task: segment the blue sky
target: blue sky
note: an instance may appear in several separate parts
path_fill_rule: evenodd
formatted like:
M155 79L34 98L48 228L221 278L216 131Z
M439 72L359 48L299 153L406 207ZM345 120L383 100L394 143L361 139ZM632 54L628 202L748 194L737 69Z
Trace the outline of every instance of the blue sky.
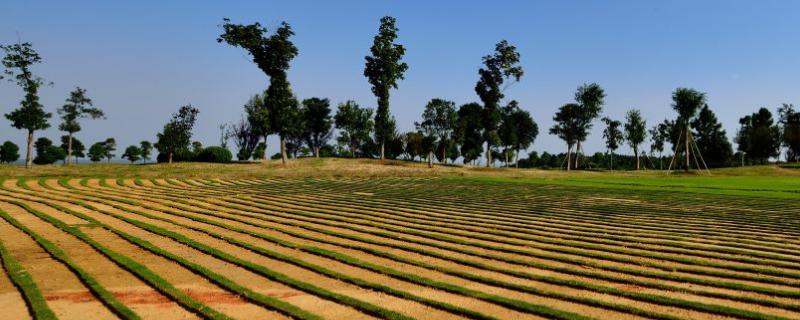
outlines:
M350 99L370 108L377 104L361 71L381 15L397 17L401 43L407 47L406 61L411 67L392 95L391 108L401 131L411 130L428 100L437 97L452 100L459 104L479 100L473 90L482 56L491 52L496 42L505 38L519 48L526 76L506 92L507 99L517 99L534 117L542 131L531 150L558 152L566 148L560 140L546 133L557 107L572 100L575 89L584 82L598 82L608 92L603 115L622 120L627 109L640 108L650 126L675 114L670 107L670 94L678 86L692 87L707 93L709 102L732 140L740 117L764 106L774 111L782 102L800 103L800 18L800 2L792 1L386 1L32 1L3 0L0 4L0 43L31 41L45 60L34 71L55 84L41 90L43 104L54 113L75 86L82 86L107 114L107 120L86 121L78 137L87 144L115 136L120 149L144 139L155 140L155 134L179 106L190 103L201 109L194 138L207 145L219 143L219 124L238 120L247 97L266 88L267 79L242 50L215 42L223 16L243 24L258 21L270 28L285 20L296 30L295 42L300 52L288 73L295 93L301 99L314 96L330 98L335 104ZM4 114L16 106L23 93L11 83L0 83L0 109ZM0 139L24 144L24 133L10 127L5 119L0 119ZM601 126L598 122L586 146L587 152L603 151ZM57 119L52 120L53 128L36 134L58 140ZM273 139L270 152L277 150Z

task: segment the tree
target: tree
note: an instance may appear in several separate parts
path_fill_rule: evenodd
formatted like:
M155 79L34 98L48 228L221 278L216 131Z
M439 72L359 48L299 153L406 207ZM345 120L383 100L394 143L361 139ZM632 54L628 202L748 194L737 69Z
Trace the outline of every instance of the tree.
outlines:
M243 117L239 122L229 125L227 135L233 138L234 142L238 150L237 155L237 159L241 161L250 159L259 143L260 135L252 129L251 123ZM266 145L259 157L263 159L266 149Z
M775 124L770 111L765 108L760 108L757 112L740 119L741 128L737 137L737 142L739 145L739 150L746 152L747 157L752 160L763 164L767 162L770 157L776 157L779 155L780 139L780 128Z
M225 42L230 45L243 48L252 56L254 62L270 79L270 83L266 93L265 104L269 113L269 128L280 136L281 159L285 166L287 160L286 145L286 139L298 129L298 103L291 91L287 76L287 71L293 58L297 56L298 50L289 39L294 33L288 23L282 22L274 34L266 37L267 29L256 23L248 25L233 24L225 17L223 26L224 32L218 37L217 42Z
M688 172L691 166L690 161L690 155L691 151L690 146L691 136L690 123L697 113L697 112L705 103L705 94L689 88L677 88L673 93L672 97L673 101L672 108L678 112L678 117L673 127L673 131L678 131L677 138L672 140L675 150L675 156L677 156L679 147L680 140L684 139L685 170Z
M70 93L70 95L65 104L58 110L58 114L62 116L62 122L59 126L59 130L66 132L68 137L67 146L67 159L66 163L69 164L72 153L72 138L75 133L81 130L79 120L83 118L90 118L95 119L104 117L103 111L98 108L93 107L92 100L86 96L86 90L78 87Z
M470 163L480 157L483 151L483 138L482 134L483 126L483 109L480 104L473 102L460 106L457 115L458 120L457 133L458 141L461 146L460 150L465 164Z
M557 136L567 144L567 164L566 168L568 172L570 169L572 146L576 144L585 128L583 125L582 119L583 111L581 105L574 103L570 103L564 105L559 108L558 112L554 115L553 120L556 123L550 128L549 133Z
M704 162L710 167L720 167L728 165L733 157L733 153L731 144L728 140L725 132L714 114L706 104L699 112L697 117L692 121L691 125L695 139L695 142Z
M121 157L127 159L132 163L136 162L137 161L141 158L142 151L139 147L135 145L131 145L126 148L125 151Z
M39 88L46 82L42 78L34 75L30 68L35 64L41 63L41 56L33 49L31 44L26 42L10 45L0 45L0 47L6 54L2 61L2 65L7 69L3 72L12 78L25 92L25 96L21 102L19 108L4 115L11 122L13 127L19 130L27 129L27 147L25 164L27 169L32 162L33 137L34 131L46 129L50 127L48 120L53 114L44 111L44 107L39 101Z
M72 152L71 154L77 164L77 158L81 158L86 156L84 152L85 148L81 141L74 137L72 137ZM70 153L68 152L70 136L68 135L61 135L61 144L60 146L65 152L69 156Z
M19 158L19 147L11 141L5 141L0 147L0 163L11 163L17 161Z
M404 151L412 161L415 161L416 157L420 155L424 152L422 144L423 142L423 135L419 132L409 132L404 135Z
M606 126L603 132L603 137L606 141L606 146L609 152L610 156L610 169L613 170L613 158L615 150L617 150L624 139L623 133L619 130L623 123L617 120L613 120L605 116L602 120Z
M98 142L93 144L90 148L88 153L89 157L92 162L96 162L100 161L105 157L106 153L105 146L104 142Z
M528 112L519 108L517 101L512 100L502 111L502 121L498 131L499 136L503 146L505 147L504 153L506 158L506 166L508 166L508 156L509 152L513 152L515 156L514 162L517 168L518 157L520 150L528 148L533 142L538 135L538 126Z
M493 147L500 143L497 131L501 118L499 103L504 97L504 90L511 85L502 86L507 81L513 79L512 84L519 81L523 74L523 68L519 65L520 59L520 55L517 51L515 46L509 44L505 39L495 45L495 52L482 58L484 66L479 69L480 78L476 85L475 89L483 104L483 119L482 123L483 137L487 145L487 166L491 165L492 151Z
M172 163L173 157L176 152L188 150L188 146L191 140L193 128L199 111L190 105L186 105L181 107L177 113L173 114L171 119L164 127L161 133L157 134L157 141L154 147L161 153L167 154L168 163Z
M139 146L140 152L140 156L144 163L147 163L150 158L152 148L153 150L153 146L149 141L143 140L145 141L141 141Z
M41 165L46 164L52 164L59 160L63 160L66 156L66 152L63 151L63 149L53 145L52 141L46 138L42 137L36 140L34 145L36 150L36 156L33 161L33 163Z
M358 104L351 100L346 102L339 104L337 113L334 118L336 128L340 130L339 142L348 146L354 159L357 151L362 149L361 147L366 141L370 139L370 134L374 126L372 118L372 109L365 108L361 108Z
M377 99L378 106L374 121L374 133L376 142L380 144L380 159L384 160L384 153L385 143L395 135L395 122L389 111L390 89L398 89L397 80L404 80L404 74L409 66L401 60L406 51L403 45L395 43L398 31L395 17L385 16L381 18L378 34L374 37L373 44L370 49L371 55L365 57L365 64L364 75L372 86L372 91Z
M796 111L795 110L792 104L786 104L784 103L778 111L779 115L779 123L781 127L781 141L783 146L787 148L786 159L789 161L800 162L800 112Z
M248 127L238 127L239 130L246 128L248 129L247 135L255 135L256 141L249 145L254 148L258 143L257 139L259 137L263 138L263 142L266 146L268 135L272 133L270 127L269 111L267 108L265 99L267 92L265 91L262 95L257 94L252 96L244 106L246 117L248 123ZM266 156L266 147L264 147L260 156L263 160ZM239 159L243 161L247 159ZM240 146L240 153L242 150Z
M649 131L651 138L651 153L656 152L657 150L659 157L659 169L663 169L662 154L666 140L669 138L670 125L669 121L665 119L664 122L660 123L656 125Z
M303 100L303 106L302 113L305 120L304 123L303 137L307 145L313 152L315 157L319 158L319 151L321 147L325 145L332 135L332 120L329 99L311 98Z
M625 136L625 140L627 140L629 145L634 151L636 162L636 170L640 170L640 162L639 145L644 142L647 135L646 122L642 117L640 111L636 109L628 111L626 115L626 122L624 126Z
M419 123L415 123L416 128L427 136L433 138L434 149L441 150L441 159L446 161L446 157L447 148L451 142L457 125L457 115L454 102L438 98L434 98L427 103L422 115L422 121Z
M593 126L593 121L599 116L602 111L602 105L604 104L605 92L596 82L589 84L584 84L578 88L575 94L575 102L579 105L578 122L578 134L576 142L576 149L575 168L578 169L579 153L581 150L581 143L586 140L590 131Z
M116 142L114 138L107 138L103 143L104 153L104 157L106 158L108 163L110 163L110 160L116 155L112 152L116 151Z

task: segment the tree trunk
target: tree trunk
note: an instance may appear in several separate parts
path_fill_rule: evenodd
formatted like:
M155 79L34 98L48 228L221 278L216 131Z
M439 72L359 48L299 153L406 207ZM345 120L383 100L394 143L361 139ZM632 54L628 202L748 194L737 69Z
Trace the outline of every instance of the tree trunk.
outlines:
M351 144L350 147L351 154L351 158L355 158L356 157L355 152L355 144Z
M433 167L433 151L431 150L428 155L428 167L431 168Z
M686 166L685 171L688 172L690 168L690 158L689 151L690 153L689 144L689 137L690 133L689 128L687 123L686 127L685 148L685 162Z
M567 158L567 165L566 170L569 171L570 171L571 163L571 146L568 145Z
M319 158L319 153L320 147L316 146L315 148L314 146L314 151L316 159L317 158Z
M445 156L447 156L446 151L447 151L446 146L444 149L443 147L442 156L442 163L444 164L448 163L445 161L447 161L447 157Z
M281 135L280 138L280 145L282 164L285 166L287 162L287 156L285 140L284 136Z
M636 153L636 169L637 171L640 170L640 156L638 152L638 148L634 148L634 152Z
M519 153L519 149L516 149L515 156L515 168L519 168L518 163Z
M66 159L66 163L68 166L71 162L72 148L72 132L69 132L68 135L67 154Z
M486 152L486 156L487 162L486 167L490 167L490 166L492 162L491 147L489 143L487 142Z
M612 152L610 152L610 170L613 171L613 159L614 153Z
M168 162L170 165L173 161L173 152L170 151L168 154Z
M578 169L579 165L579 159L581 143L579 140L576 145L576 154L574 168L577 169Z
M31 166L32 162L32 157L33 137L33 130L29 130L28 132L27 143L27 149L26 156L25 167L28 168Z
M381 142L380 151L380 160L383 161L384 159L384 155L385 143L383 142Z
M504 153L505 155L505 167L508 168L509 166L508 153L508 149L506 149Z
M263 136L264 140L264 143L265 147L262 152L262 159L265 160L269 160L269 158L267 158L267 135L265 135Z

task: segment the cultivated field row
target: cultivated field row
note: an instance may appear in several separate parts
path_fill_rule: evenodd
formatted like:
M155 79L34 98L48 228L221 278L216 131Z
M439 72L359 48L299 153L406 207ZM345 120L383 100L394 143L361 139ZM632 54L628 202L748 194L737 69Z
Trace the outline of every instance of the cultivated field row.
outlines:
M382 179L264 179L260 180L146 179L7 179L0 187L0 256L6 276L0 278L0 306L16 318L169 318L252 319L256 318L345 319L585 319L793 319L800 318L800 208L798 201L658 191L640 191L438 178L386 178Z

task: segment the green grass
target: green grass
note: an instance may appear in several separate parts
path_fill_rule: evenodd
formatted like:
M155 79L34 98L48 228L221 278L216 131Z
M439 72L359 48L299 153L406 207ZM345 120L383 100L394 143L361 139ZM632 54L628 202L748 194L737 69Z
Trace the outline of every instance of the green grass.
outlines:
M54 320L58 319L49 307L44 297L28 272L21 266L17 260L13 258L3 244L2 240L0 240L0 261L12 283L19 289L23 298L26 302L29 311L33 317L38 320Z

